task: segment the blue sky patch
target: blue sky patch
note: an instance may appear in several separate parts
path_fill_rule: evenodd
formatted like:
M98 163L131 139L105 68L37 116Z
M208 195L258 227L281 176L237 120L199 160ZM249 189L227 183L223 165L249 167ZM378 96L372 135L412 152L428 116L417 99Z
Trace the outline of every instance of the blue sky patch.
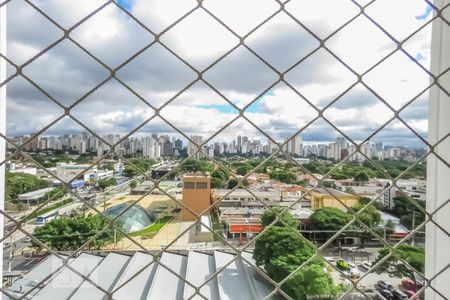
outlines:
M128 10L130 10L132 8L133 0L117 0L117 4L118 3L124 8Z
M433 11L433 8L431 6L427 5L425 12L421 15L417 16L414 17L418 20L426 20L430 15Z

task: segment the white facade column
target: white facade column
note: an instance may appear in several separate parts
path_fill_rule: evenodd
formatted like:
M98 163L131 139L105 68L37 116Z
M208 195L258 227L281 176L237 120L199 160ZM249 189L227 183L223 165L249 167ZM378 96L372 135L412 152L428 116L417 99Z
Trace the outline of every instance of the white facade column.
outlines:
M427 212L433 212L450 198L450 169L441 161L433 155L427 159ZM426 255L425 274L427 278L431 278L450 264L450 257L449 253L450 245L450 239L443 231L433 224L426 225ZM450 97L436 86L430 90L429 109L429 127L428 138L431 145L433 145L444 137L450 130ZM450 26L440 21L433 22L431 70L433 74L438 75L445 71L450 65ZM450 270L448 269L432 281L432 286L436 288L443 296L450 297ZM450 204L448 204L437 213L432 219L450 233ZM450 138L448 138L435 149L438 154L450 163ZM450 92L450 74L447 74L438 81ZM442 297L429 288L426 292L426 299L442 299ZM435 0L434 4L439 8L449 4L450 0ZM450 10L444 11L446 19L450 21Z
M0 8L0 51L2 54L6 54L6 5ZM5 134L6 126L6 85L0 89L0 133ZM4 212L5 190L5 164L0 166L0 209ZM6 62L0 58L0 83L6 79ZM0 163L5 159L5 140L2 138L0 138ZM3 274L3 243L0 243L0 249L1 247L0 256L0 274ZM3 236L4 228L4 217L0 213L0 238L4 237Z

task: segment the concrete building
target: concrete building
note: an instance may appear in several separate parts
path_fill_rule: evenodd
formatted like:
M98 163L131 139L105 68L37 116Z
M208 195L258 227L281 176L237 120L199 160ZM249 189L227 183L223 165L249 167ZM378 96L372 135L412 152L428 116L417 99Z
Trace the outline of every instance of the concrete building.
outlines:
M204 212L211 206L211 191L210 176L199 172L195 173L187 174L183 177L183 193L182 191L183 201L182 199L184 205L194 212L199 215L203 213L208 215L208 211ZM183 208L181 217L182 221L196 221L197 217L184 207Z
M30 192L18 195L18 201L25 203L29 205L32 204L36 204L40 202L42 200L47 200L48 196L46 194L54 189L53 187L48 187L50 188L45 188Z

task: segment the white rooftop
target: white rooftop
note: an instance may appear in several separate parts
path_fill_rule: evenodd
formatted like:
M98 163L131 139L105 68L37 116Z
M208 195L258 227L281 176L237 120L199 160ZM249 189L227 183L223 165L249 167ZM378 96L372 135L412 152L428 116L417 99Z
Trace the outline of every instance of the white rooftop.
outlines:
M108 299L108 295L97 287L101 288L108 293L112 293L112 299L117 300L172 299L176 300L189 299L204 299L199 294L195 295L195 288L186 283L185 280L200 288L200 294L208 299L231 299L235 300L262 299L275 289L255 268L251 253L241 253L246 262L241 257L221 251L212 251L208 253L189 251L187 255L169 252L165 252L155 261L152 255L139 252L130 255L111 253L105 257L83 253L77 258L71 261L71 267L87 277L89 281L76 274L68 268L64 268L52 276L48 276L61 267L61 260L53 255L48 256L42 262L6 288L6 292L17 298L62 300L69 299ZM33 288L36 288L26 297L22 296ZM43 279L47 279L42 284L38 285ZM4 295L3 299L11 299Z

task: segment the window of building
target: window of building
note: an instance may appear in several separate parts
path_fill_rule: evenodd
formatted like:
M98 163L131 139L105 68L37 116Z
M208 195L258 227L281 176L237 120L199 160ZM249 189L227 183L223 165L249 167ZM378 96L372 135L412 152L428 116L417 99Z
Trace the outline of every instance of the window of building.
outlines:
M205 182L197 182L196 185L196 189L206 189L208 188L208 184Z
M195 189L195 183L193 182L184 182L184 189Z

